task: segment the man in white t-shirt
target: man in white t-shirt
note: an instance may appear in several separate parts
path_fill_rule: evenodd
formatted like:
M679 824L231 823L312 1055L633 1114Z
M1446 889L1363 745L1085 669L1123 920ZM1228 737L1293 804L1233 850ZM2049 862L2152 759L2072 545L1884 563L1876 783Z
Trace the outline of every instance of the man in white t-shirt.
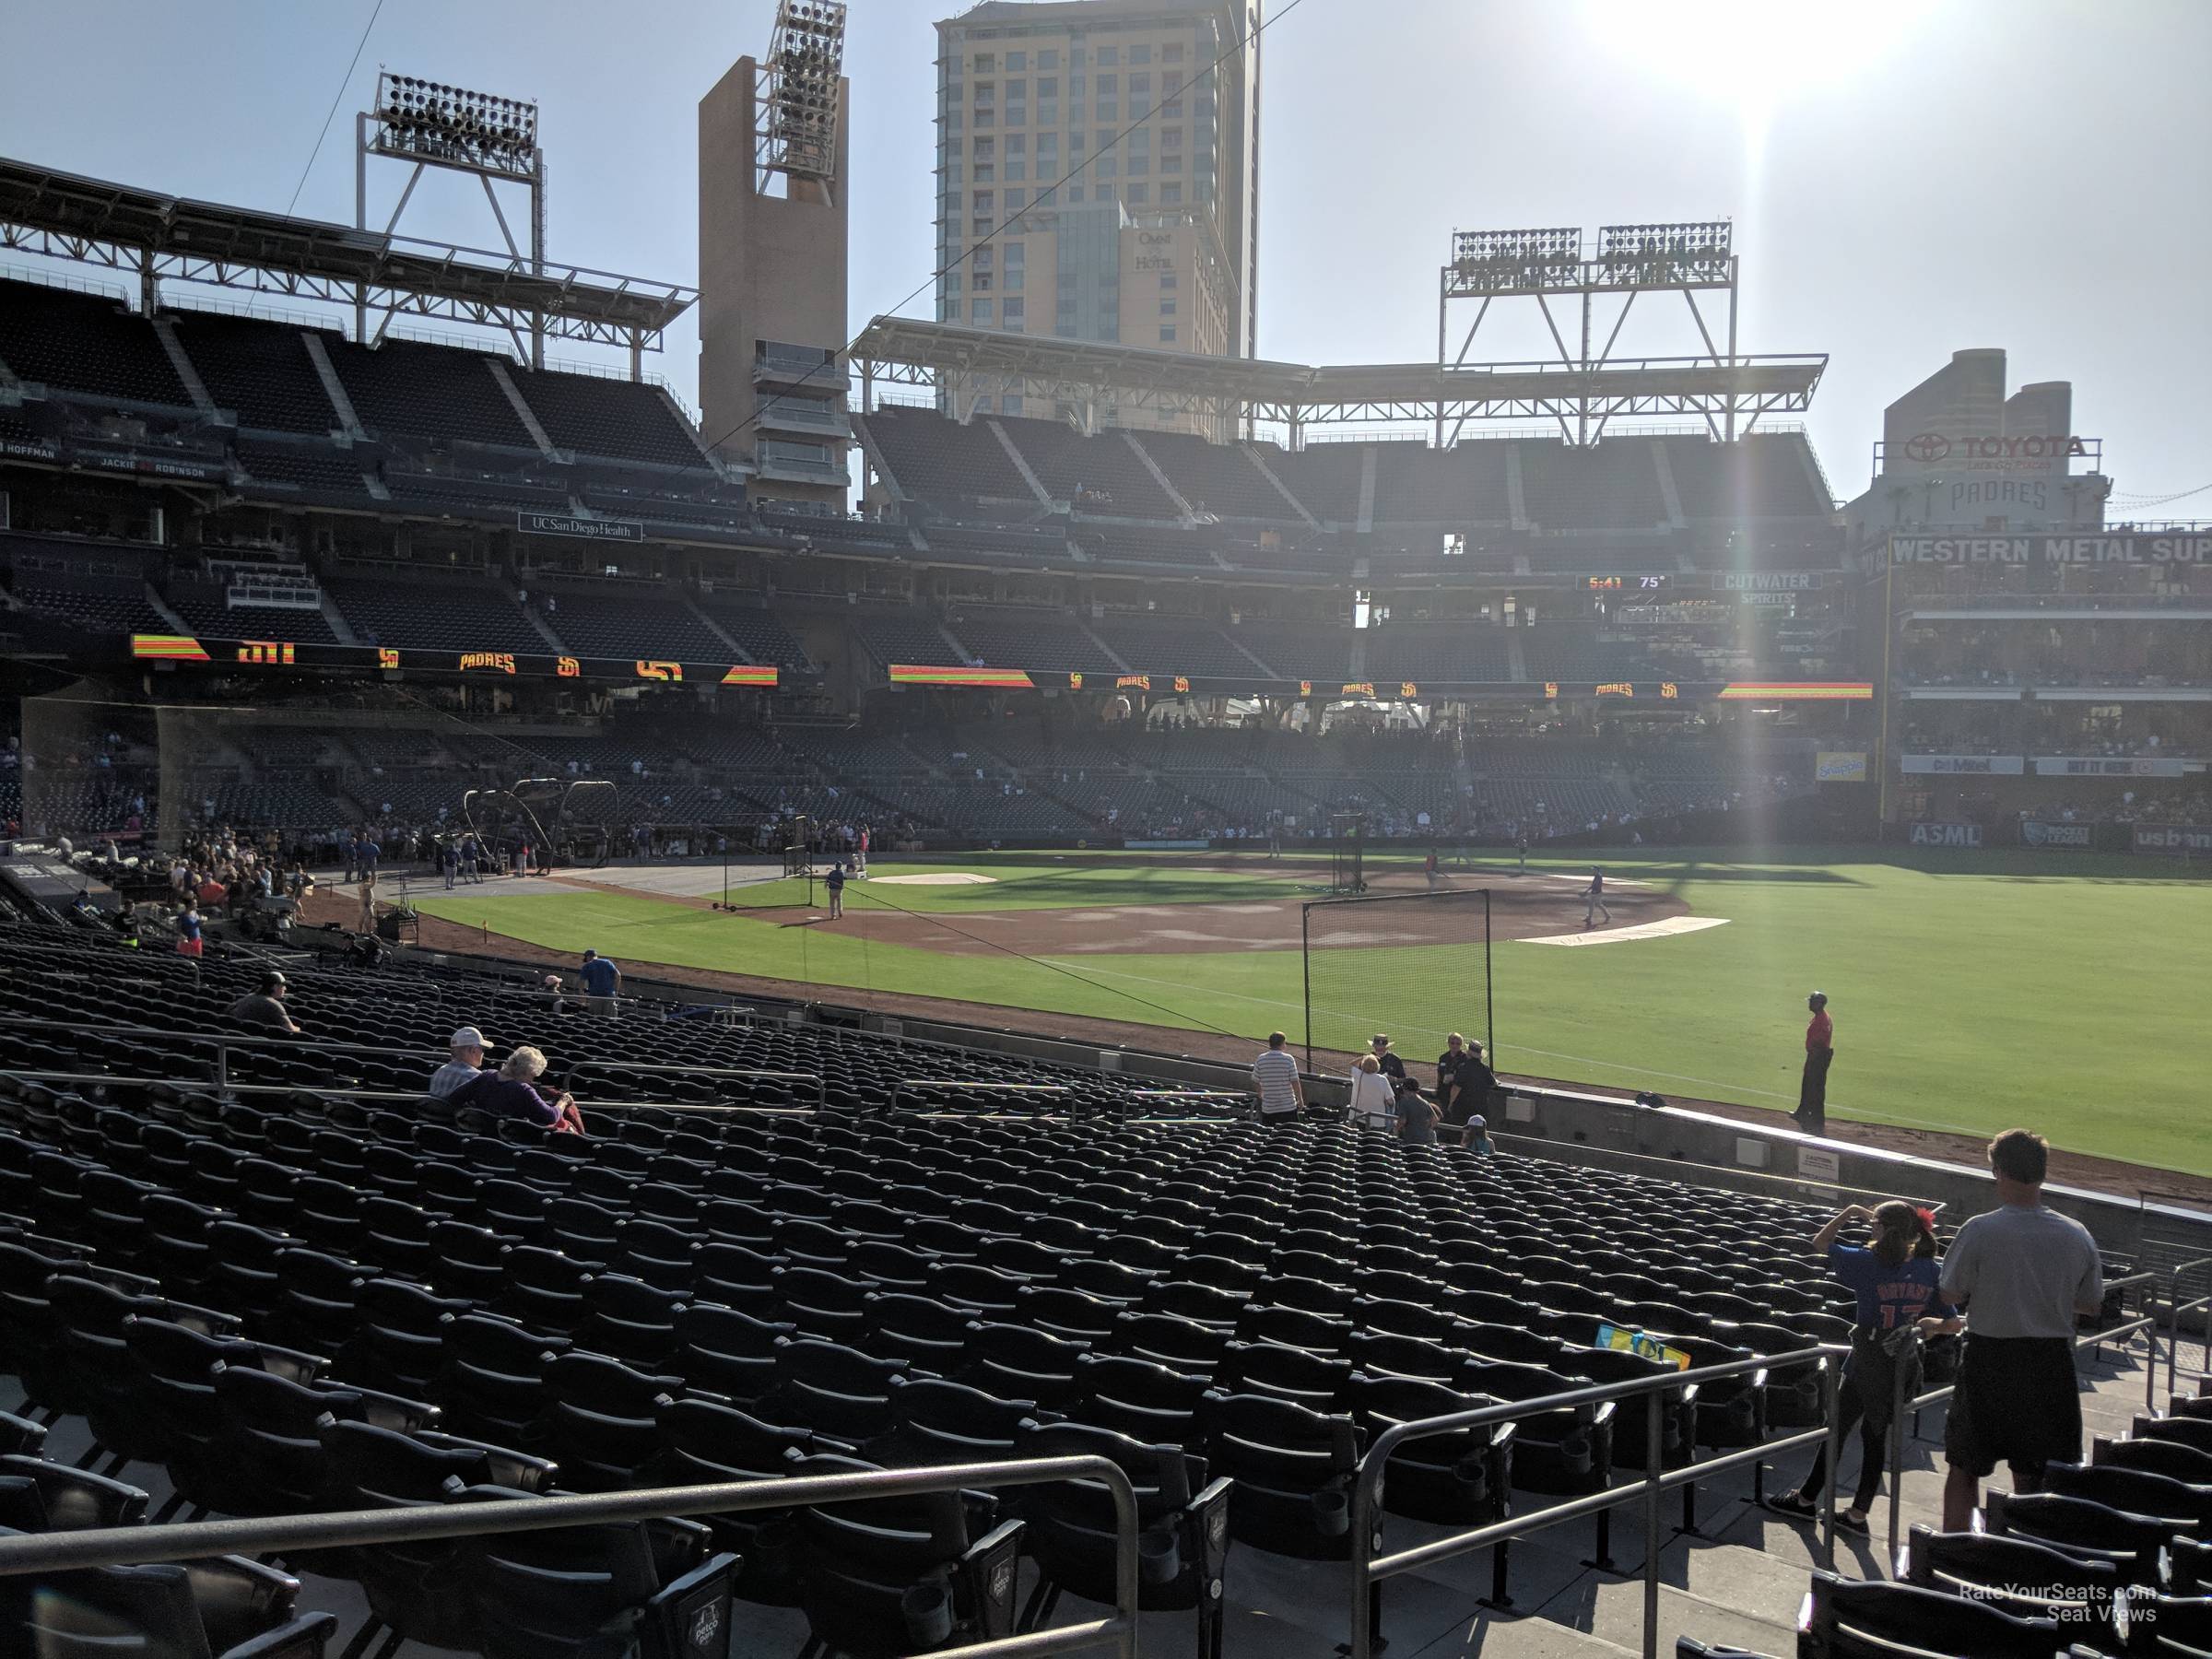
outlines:
M2039 1491L2049 1462L2079 1462L2083 1432L2074 1342L2077 1317L2100 1312L2103 1300L2102 1261L2088 1229L2041 1203L2049 1147L2042 1136L2017 1128L1994 1137L1987 1152L2000 1205L1961 1225L1941 1264L1940 1295L1965 1312L1967 1335L1945 1435L1947 1472L1944 1500L1946 1532L1965 1532L1980 1500L1980 1484L2002 1459L2009 1465L2016 1491Z
M1252 1071L1261 1100L1261 1115L1264 1121L1290 1122L1303 1105L1302 1084L1294 1057L1287 1051L1284 1032L1270 1033L1267 1049L1255 1059Z

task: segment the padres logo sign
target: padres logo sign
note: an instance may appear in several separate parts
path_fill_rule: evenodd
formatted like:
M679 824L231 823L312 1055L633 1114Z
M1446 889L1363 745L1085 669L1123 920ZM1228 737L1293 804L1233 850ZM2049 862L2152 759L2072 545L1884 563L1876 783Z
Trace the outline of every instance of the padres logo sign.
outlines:
M400 665L400 653L398 648L387 647L378 647L377 651L378 665L380 669L397 669Z
M558 677L581 677L581 665L577 658L571 656L558 656L555 661L555 671Z
M513 675L517 672L513 653L470 652L461 653L458 665L461 671L489 670Z
M683 679L682 665L677 662L639 660L635 664L635 671L640 677L658 681L679 681Z

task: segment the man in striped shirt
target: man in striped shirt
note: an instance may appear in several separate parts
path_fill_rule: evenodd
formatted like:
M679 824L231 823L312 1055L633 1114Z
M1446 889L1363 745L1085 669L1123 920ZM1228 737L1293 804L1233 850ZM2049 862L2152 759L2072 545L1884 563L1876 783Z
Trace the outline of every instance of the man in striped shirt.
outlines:
M1261 1099L1261 1116L1265 1121L1289 1121L1303 1105L1302 1086L1295 1058L1285 1049L1286 1035L1278 1030L1269 1036L1267 1049L1256 1058L1252 1070Z

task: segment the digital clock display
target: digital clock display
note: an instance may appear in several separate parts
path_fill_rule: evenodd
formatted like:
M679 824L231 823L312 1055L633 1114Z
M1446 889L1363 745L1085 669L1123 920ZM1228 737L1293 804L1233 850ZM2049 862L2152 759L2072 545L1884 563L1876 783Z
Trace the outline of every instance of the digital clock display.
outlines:
M1586 590L1594 592L1630 592L1651 593L1664 590L1669 583L1665 573L1641 573L1638 574L1592 574L1585 577Z

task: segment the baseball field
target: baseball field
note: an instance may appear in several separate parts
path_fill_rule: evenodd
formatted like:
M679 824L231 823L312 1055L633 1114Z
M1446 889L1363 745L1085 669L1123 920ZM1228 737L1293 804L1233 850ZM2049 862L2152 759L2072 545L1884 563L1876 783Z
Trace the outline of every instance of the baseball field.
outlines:
M1855 849L1760 857L1677 851L1604 861L1613 921L1584 930L1587 859L1445 868L1442 886L1492 894L1488 1008L1467 900L1332 912L1311 1038L1333 1067L1371 1030L1389 1030L1409 1058L1433 1058L1446 1028L1494 1034L1500 1071L1755 1106L1794 1106L1807 991L1827 991L1837 1030L1830 1117L1979 1135L2030 1120L2075 1151L2211 1175L2212 884L2183 865L2065 853L1907 853ZM468 930L571 955L591 947L629 965L713 971L990 1021L989 1005L1142 1027L1243 1040L1280 1028L1303 1043L1308 989L1299 913L1326 878L1325 867L1220 854L1083 853L942 855L926 862L882 862L845 888L843 918L830 920L825 885L707 865L616 867L422 896L422 910ZM1418 894L1428 886L1417 862L1369 859L1376 890Z

